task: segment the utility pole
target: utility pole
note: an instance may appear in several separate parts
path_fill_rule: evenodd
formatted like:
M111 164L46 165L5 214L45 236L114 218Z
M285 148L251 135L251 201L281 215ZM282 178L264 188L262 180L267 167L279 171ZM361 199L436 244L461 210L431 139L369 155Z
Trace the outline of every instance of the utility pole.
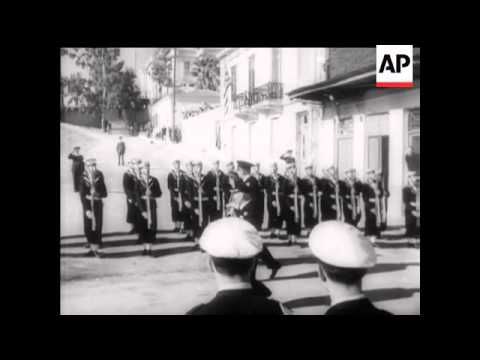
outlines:
M173 84L172 105L172 133L171 131L172 138L172 142L175 143L175 118L176 98L175 92L176 74L176 48L173 48Z
M102 105L102 109L101 122L102 130L104 131L106 130L105 125L105 111L106 106L105 102L106 96L106 82L105 75L106 77L105 70L105 48L102 48L102 80L103 84Z

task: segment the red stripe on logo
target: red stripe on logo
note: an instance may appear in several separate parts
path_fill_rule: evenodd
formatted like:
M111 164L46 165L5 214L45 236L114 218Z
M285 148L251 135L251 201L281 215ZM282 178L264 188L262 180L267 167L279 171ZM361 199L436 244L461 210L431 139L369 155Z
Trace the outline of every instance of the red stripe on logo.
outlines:
M396 88L407 88L412 87L414 86L413 82L376 82L376 87Z

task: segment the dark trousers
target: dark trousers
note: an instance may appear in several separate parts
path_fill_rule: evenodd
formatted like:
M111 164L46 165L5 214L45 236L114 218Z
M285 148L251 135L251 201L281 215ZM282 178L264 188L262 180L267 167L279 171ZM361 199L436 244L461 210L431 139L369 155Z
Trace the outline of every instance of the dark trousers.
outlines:
M143 217L141 213L139 214L137 224L138 228L137 228L139 236L139 242L152 244L155 240L157 228L157 218L156 209L153 205L151 208L151 219L152 219L150 228L148 225L148 220Z
M171 199L170 203L171 205L171 213L172 221L175 222L179 222L184 221L184 214L185 210L183 205L182 207L182 211L179 210L178 195L177 193L172 192L170 193Z
M118 164L119 166L123 166L124 164L124 153L118 153Z
M287 228L287 234L290 235L300 235L301 229L300 214L298 215L299 217L298 222L295 222L295 214L293 210L287 209L285 212L285 217Z
M380 229L377 225L377 219L376 215L371 212L371 210L367 210L366 212L365 223L365 230L364 232L365 236L375 236L379 237L380 235Z
M101 245L102 241L102 236L103 214L103 203L100 201L94 201L94 213L96 224L95 230L92 230L92 219L89 219L86 215L86 210L84 207L84 233L86 237L89 244Z
M261 296L266 297L268 298L272 293L270 289L261 282L256 279L257 260L255 260L254 268L253 269L250 278L250 282L252 286L252 288L255 294Z
M416 238L419 237L419 229L417 225L417 221L416 217L412 215L409 210L408 214L406 211L405 216L406 236L408 237L412 237Z

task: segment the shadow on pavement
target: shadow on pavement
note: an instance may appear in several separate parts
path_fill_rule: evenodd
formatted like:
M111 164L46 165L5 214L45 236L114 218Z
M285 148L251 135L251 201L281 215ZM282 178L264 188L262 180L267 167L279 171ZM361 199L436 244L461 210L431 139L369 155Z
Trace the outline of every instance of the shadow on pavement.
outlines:
M373 302L392 300L411 297L415 293L419 292L421 290L418 288L409 289L401 288L388 288L386 289L377 289L365 291L366 296ZM330 305L330 300L329 296L321 296L317 297L309 297L291 300L283 303L284 305L290 308L297 308L315 306L326 306Z
M120 239L113 240L109 241L103 241L103 245L105 248L118 247L129 246L133 246L138 244L137 235L130 235L135 237L134 238ZM185 237L177 239L167 238L157 238L154 244L182 243L186 242ZM80 241L82 242L78 242L66 244L61 244L61 248L73 248L84 247L86 243L85 241Z
M127 235L135 235L133 234L129 234L129 232L113 232L111 233L103 233L102 236L103 237L124 236ZM85 234L80 234L78 235L74 235L62 236L61 235L60 240L65 240L79 238L85 238ZM157 230L157 234L175 233L172 228L172 230Z
M185 246L181 247L178 247L166 249L157 249L151 250L154 258L160 257L198 251L191 246ZM102 255L101 259L116 259L132 257L141 256L144 248L139 245L139 249L137 250L120 252L110 253L101 250ZM86 258L87 251L85 248L85 252L79 253L74 253L60 254L61 258Z
M317 260L312 256L303 256L305 257L287 258L280 258L276 259L281 263L282 266L294 265L305 264L316 264Z

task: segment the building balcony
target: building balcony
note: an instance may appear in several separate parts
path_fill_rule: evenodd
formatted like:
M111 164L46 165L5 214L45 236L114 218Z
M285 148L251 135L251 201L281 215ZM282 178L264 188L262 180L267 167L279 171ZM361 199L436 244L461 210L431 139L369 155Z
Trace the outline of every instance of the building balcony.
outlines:
M233 106L236 116L241 117L249 117L257 115L260 113L273 113L280 112L282 108L283 90L283 84L279 82L270 82L255 88L251 91L246 91L232 97Z

